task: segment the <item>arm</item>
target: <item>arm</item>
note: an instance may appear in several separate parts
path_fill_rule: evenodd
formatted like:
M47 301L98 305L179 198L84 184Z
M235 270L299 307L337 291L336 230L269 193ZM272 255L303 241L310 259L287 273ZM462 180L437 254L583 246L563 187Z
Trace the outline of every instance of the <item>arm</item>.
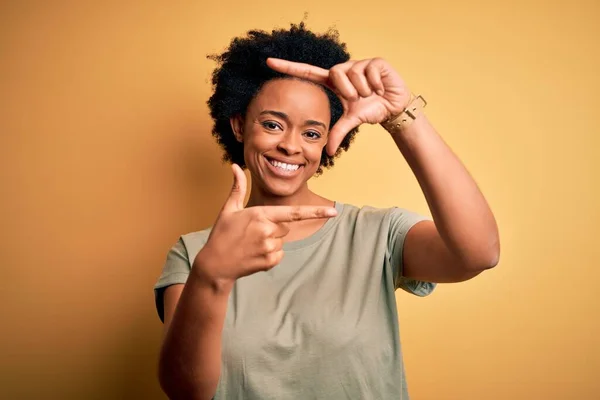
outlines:
M160 354L159 365L159 380L162 390L172 399L211 399L215 394L220 376L221 362L221 337L231 285L214 286L197 272L202 269L193 267L185 285L174 285L167 288L164 293L165 314L164 339ZM202 257L197 257L196 262L202 262Z
M394 141L415 175L421 187L432 214L434 222L427 221L416 224L407 234L403 254L403 275L408 278L433 282L455 282L467 280L496 265L499 258L499 238L497 226L493 215L485 199L472 178L461 162L437 133L424 114L420 113L412 124L392 133Z
M421 113L413 123L392 135L397 145L413 171L423 191L433 215L434 223L422 221L409 230L404 243L406 248L403 254L403 277L432 282L454 282L468 279L495 265L499 257L499 241L496 223L492 214L477 186L461 163ZM384 123L391 116L401 113L409 104L411 93L403 80L387 61L380 58L360 60L351 60L328 69L290 61L270 58L267 64L276 71L325 85L335 92L342 104L344 113L330 130L327 145L327 154L334 155L348 132L364 123Z
M207 240L195 257L187 278L185 285L171 286L164 293L165 334L159 361L159 381L162 389L172 399L211 399L215 394L221 374L222 333L226 315L229 296L237 279L262 271L267 271L279 264L283 256L283 237L289 232L288 223L296 221L334 217L337 213L335 208L322 206L261 206L244 208L243 203L247 187L246 178L241 168L234 164L232 168L234 175L234 182L230 195L220 212ZM187 252L182 258L188 263Z

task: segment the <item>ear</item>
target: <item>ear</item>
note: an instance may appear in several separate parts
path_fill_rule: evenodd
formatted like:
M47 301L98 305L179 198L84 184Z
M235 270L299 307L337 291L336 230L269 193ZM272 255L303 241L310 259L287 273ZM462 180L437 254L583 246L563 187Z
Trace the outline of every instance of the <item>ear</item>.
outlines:
M241 115L236 115L230 118L230 124L235 137L238 142L243 142L243 119Z

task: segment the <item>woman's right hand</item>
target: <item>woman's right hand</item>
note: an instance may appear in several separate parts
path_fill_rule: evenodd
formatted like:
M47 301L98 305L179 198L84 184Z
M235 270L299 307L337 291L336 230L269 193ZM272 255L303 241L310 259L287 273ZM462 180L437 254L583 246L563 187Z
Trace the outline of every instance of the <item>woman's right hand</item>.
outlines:
M256 206L244 209L244 202L247 184L245 174L238 165L232 164L234 180L231 192L220 212L205 245L195 258L192 269L210 284L219 286L232 283L237 279L261 271L266 271L279 264L283 257L283 237L290 231L286 223L308 219L328 218L338 215L335 208L323 206Z

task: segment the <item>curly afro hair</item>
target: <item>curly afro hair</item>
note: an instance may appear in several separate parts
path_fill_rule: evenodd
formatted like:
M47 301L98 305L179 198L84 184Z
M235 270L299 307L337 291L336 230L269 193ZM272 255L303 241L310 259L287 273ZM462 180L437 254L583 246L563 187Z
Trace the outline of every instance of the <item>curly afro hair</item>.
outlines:
M235 163L245 169L243 144L236 140L230 124L230 117L237 115L244 116L248 105L264 84L273 79L286 78L286 76L271 69L266 63L267 58L271 57L309 64L327 69L351 59L344 43L340 42L338 32L332 28L323 34L315 34L306 28L303 21L299 25L291 24L290 30L278 29L269 33L259 30L250 30L245 37L234 38L227 49L221 54L208 56L209 59L216 61L218 65L212 74L213 94L207 102L214 122L212 133L224 151L223 161ZM323 148L319 167L316 174L320 175L323 171L323 167L328 168L334 165L334 158L338 157L342 151L347 151L359 128L355 128L347 134L335 154L330 157ZM329 99L331 116L330 129L343 114L343 108L339 99L329 88L322 86Z

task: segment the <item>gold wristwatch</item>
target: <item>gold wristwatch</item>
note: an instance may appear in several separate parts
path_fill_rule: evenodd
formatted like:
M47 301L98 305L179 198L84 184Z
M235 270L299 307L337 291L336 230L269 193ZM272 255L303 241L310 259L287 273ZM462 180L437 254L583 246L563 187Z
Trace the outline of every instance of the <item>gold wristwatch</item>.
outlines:
M397 132L410 125L417 117L422 111L422 110L427 104L426 100L420 95L411 100L405 110L399 114L391 117L385 121L384 120L381 124L388 132L393 133Z

